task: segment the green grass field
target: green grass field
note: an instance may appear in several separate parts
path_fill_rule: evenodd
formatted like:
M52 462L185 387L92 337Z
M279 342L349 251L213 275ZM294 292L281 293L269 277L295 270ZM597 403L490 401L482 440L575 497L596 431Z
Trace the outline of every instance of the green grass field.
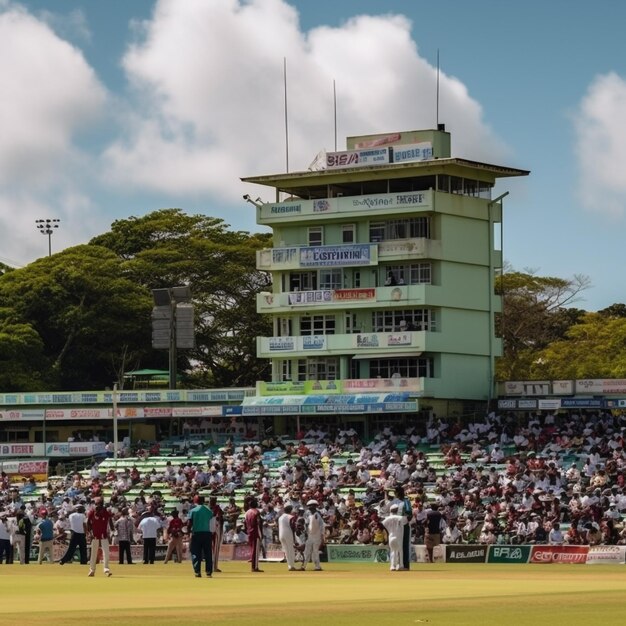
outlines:
M44 564L0 566L0 624L84 624L95 620L111 622L121 626L128 624L182 624L284 625L288 624L341 626L368 624L396 626L414 624L473 626L494 624L529 625L623 625L626 621L626 566L457 564L413 565L411 572L389 572L385 564L324 564L326 571L288 572L284 564L263 563L264 573L251 574L247 562L222 563L223 572L211 578L194 578L190 563L120 566L112 563L113 577L105 578L100 565L95 578L87 578L88 567L75 564L63 566Z

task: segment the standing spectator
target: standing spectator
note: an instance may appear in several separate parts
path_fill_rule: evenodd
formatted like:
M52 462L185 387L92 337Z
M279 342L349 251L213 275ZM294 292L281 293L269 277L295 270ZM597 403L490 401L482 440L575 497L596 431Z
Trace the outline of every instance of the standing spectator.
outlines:
M125 506L121 511L121 517L116 521L115 525L117 532L119 556L119 563L120 565L124 564L125 557L127 564L133 564L131 549L131 544L134 540L134 533L135 527L133 522L129 517L129 510Z
M180 518L178 509L173 509L171 513L172 517L167 527L168 545L167 551L164 563L168 563L174 553L176 553L176 559L178 563L182 563L183 533L183 523Z
M385 518L382 523L387 531L388 535L390 558L390 571L398 571L403 568L402 551L404 527L408 522L406 516L398 514L399 508L399 504L392 504L390 508L390 515Z
M284 552L289 571L295 571L295 545L296 541L295 536L295 518L292 514L293 509L291 505L286 505L283 510L283 514L279 517L278 526L279 541Z
M24 520L25 514L22 509L17 511L15 519L15 531L13 535L13 548L17 547L19 551L20 564L26 564L26 524Z
M68 519L71 532L70 541L67 550L58 563L61 565L72 561L77 547L79 549L80 557L80 563L83 565L87 564L87 548L86 544L87 522L85 514L85 509L83 505L77 505L73 513L70 514Z
M48 510L42 509L40 513L41 519L37 526L40 534L39 545L38 564L42 564L44 555L47 551L49 563L53 563L53 550L54 528L52 521L48 517Z
M10 536L6 522L7 514L5 511L0 514L0 565L4 560L6 564L10 564L9 555L12 551L12 546L10 540Z
M204 505L205 497L200 495L195 498L196 506L189 513L188 524L191 535L190 548L193 569L196 577L201 577L202 562L205 562L205 572L207 577L212 577L212 567L213 569L212 556L211 535L215 523L212 511Z
M222 569L219 569L219 556L223 539L224 529L224 513L222 509L219 505L216 497L210 497L209 505L215 520L215 530L212 536L213 564L213 571L220 573Z
M23 526L24 538L24 560L25 564L29 564L30 560L30 552L32 540L32 522L24 504L21 508L23 515L21 522ZM31 476L30 484L34 485L35 483L34 479Z
M143 538L143 564L154 564L157 539L159 530L163 527L162 519L155 513L150 513L139 522L138 529L142 534Z
M306 518L307 537L305 545L304 558L304 562L301 569L305 570L309 562L312 561L314 566L315 571L321 571L320 558L319 554L323 539L324 533L324 522L321 514L317 511L318 503L315 499L307 501L308 515Z
M249 502L249 507L245 514L245 521L246 531L248 538L248 544L251 550L251 572L262 572L259 568L259 557L260 545L262 537L262 519L256 498L251 498Z
M110 577L112 573L109 568L109 532L114 530L112 515L104 506L102 498L97 498L95 508L90 511L87 516L87 529L91 534L92 538L91 545L90 566L89 577L95 576L95 570L98 554L98 550L102 549L103 567L103 571L106 576Z
M433 503L426 514L425 535L425 543L428 556L430 563L434 563L433 558L434 547L435 547L441 544L441 534L442 528L445 524L445 520L439 510L438 504Z

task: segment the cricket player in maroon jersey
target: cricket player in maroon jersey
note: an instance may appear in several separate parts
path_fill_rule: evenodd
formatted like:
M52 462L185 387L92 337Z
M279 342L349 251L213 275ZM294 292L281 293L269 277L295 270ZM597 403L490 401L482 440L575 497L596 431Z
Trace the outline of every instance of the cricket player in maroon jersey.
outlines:
M248 544L251 550L251 568L252 572L261 572L258 566L259 562L260 543L262 536L262 520L260 512L258 509L258 502L255 498L251 498L249 502L249 507L245 514L245 525L248 538Z
M213 572L222 572L219 568L219 555L223 538L224 516L223 511L219 505L216 497L211 497L209 501L209 507L213 513L215 521L215 531L212 535L213 565Z
M97 498L95 508L90 511L87 516L87 529L92 537L91 545L90 566L89 577L95 576L95 570L99 548L102 549L104 573L107 577L113 575L109 568L109 532L114 530L112 515L104 506L103 498Z

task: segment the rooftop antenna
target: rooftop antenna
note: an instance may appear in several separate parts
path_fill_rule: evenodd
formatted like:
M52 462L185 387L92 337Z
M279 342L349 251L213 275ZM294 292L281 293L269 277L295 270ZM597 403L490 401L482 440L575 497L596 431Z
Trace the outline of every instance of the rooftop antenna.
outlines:
M440 74L439 48L437 50L437 63L436 86L436 128L439 129L439 96Z
M284 105L285 127L285 138L286 160L286 172L289 173L289 147L288 124L288 113L287 90L287 68L286 57L284 57L283 71L284 83Z
M337 107L336 90L336 86L334 78L333 80L333 91L334 113L334 147L335 153L337 150Z

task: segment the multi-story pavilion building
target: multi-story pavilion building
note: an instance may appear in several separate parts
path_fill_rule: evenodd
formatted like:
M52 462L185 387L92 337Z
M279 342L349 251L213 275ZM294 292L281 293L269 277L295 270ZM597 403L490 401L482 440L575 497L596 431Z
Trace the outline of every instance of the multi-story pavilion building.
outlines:
M258 356L271 359L272 382L257 384L257 397L244 400L244 413L284 416L275 420L278 430L289 430L287 415L308 416L307 421L349 423L365 434L373 427L415 419L414 414L432 411L441 416L483 409L494 394L494 361L501 353L501 342L494 332L494 315L501 310L500 298L494 294L494 277L501 267L502 197L494 198L493 188L500 177L525 176L528 171L451 157L450 134L441 129L347 138L347 151L321 154L309 171L243 178L247 182L275 188L274 201L256 201L257 223L273 227L273 248L258 252L257 266L272 273L274 291L258 295L258 310L273 318L273 336L258 338Z

